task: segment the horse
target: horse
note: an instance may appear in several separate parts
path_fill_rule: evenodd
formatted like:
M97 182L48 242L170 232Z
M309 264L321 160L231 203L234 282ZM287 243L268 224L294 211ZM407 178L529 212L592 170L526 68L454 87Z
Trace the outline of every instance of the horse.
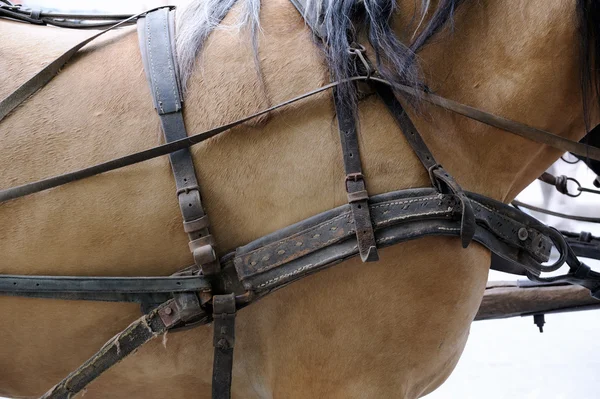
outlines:
M342 398L421 397L441 385L457 364L484 291L491 253L476 243L464 249L455 237L434 237L411 241L380 250L380 262L364 264L354 258L282 289L239 313L232 393L239 398ZM598 20L595 0L470 1L343 0L321 2L333 41L345 40L333 28L350 24L366 45L364 24L372 27L367 51L377 51L389 77L422 85L444 96L578 141L598 121L594 77L587 75L593 63ZM163 157L23 198L0 204L0 274L129 276L168 275L191 263L168 160ZM225 133L192 149L219 254L346 201L342 165L331 94L324 93ZM0 123L0 187L8 187L73 170L160 143L159 126L145 79L135 32L125 28L107 40L84 50L53 80ZM294 6L286 0L198 0L178 15L178 57L186 89L184 118L189 132L201 131L234 120L325 84L343 55L320 47ZM0 394L19 398L41 395L140 314L136 305L1 297ZM559 157L561 152L429 105L402 100L429 147L464 188L507 203ZM208 326L165 335L151 342L89 385L85 397L210 397L212 337ZM429 178L382 104L369 95L357 99L363 167L370 194L429 184ZM0 96L6 95L72 36L69 32L2 22L1 64L5 83L0 88ZM364 5L367 16L355 12Z

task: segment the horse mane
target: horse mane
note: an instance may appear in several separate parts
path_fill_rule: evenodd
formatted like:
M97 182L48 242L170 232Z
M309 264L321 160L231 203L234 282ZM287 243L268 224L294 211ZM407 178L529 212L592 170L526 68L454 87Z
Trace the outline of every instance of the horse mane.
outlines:
M416 52L424 46L452 17L457 7L463 0L440 0L434 9L431 4L431 0L422 0L416 16L413 16L415 34L412 43L406 45L401 42L392 28L393 19L397 12L396 0L308 0L306 12L312 12L317 8L323 12L323 25L326 42L322 47L333 79L343 79L356 75L355 65L350 59L348 49L361 33L365 33L374 50L378 71L391 83L417 86L421 84L419 67L416 61ZM260 29L259 13L260 9L260 0L194 0L178 17L178 31L177 38L178 60L183 88L191 75L197 58L201 54L204 43L210 33L219 26L221 21L234 4L241 1L245 3L238 24L234 27L241 28L247 26L251 29L252 43L254 50L256 67L259 68L257 56L257 34ZM354 91L347 87L342 87L339 94L350 103L354 102ZM428 22L424 24L425 18L430 15Z
M407 45L403 43L393 30L392 23L397 11L396 0L308 0L307 13L319 9L323 14L323 28L327 43L322 47L333 79L343 79L356 74L355 64L349 61L351 56L347 50L360 34L365 33L374 51L378 71L393 84L402 84L418 88L422 83L416 53L424 47L430 39L447 25L452 25L454 13L463 0L439 0L434 8L429 0L421 0L413 19L415 32L412 36L412 42ZM240 1L245 3L236 28L250 27L256 67L260 69L258 61L258 44L257 35L260 30L260 12L261 0L194 0L179 14L177 40L178 60L183 88L191 75L198 57L209 34L218 27L233 5ZM583 115L588 132L591 110L600 106L600 51L600 0L577 0L578 21L581 38L582 59L580 77L583 100ZM354 91L347 87L342 87L340 95L350 103L355 103ZM431 15L425 25L424 20Z

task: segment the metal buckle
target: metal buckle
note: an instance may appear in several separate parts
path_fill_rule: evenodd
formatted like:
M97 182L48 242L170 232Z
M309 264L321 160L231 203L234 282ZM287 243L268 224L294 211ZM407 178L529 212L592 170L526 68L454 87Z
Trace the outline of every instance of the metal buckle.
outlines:
M188 194L190 193L188 192L195 190L199 191L199 187L198 185L194 185L194 186L185 187L177 190L176 193L177 197L178 196L183 193Z
M350 173L352 174L347 174L345 178L345 184L346 192L349 193L350 191L348 187L348 182L351 181L357 182L361 180L364 180L364 175L361 173Z

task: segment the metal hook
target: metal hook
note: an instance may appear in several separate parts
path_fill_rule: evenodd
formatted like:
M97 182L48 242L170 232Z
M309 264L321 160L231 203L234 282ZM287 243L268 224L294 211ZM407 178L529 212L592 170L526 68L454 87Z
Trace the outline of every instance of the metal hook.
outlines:
M357 56L361 62L365 70L366 80L368 80L372 77L373 69L369 64L364 55L366 53L366 49L363 45L356 43L352 43L348 51L352 55Z

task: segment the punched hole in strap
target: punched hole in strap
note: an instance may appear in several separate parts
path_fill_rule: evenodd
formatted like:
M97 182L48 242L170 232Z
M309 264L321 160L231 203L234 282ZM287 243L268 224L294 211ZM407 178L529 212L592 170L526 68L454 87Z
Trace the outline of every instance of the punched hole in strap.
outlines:
M231 395L232 372L233 358L233 351L235 343L235 326L236 306L234 293L225 295L215 295L213 298L213 339L214 353L212 383L212 399L229 399Z

